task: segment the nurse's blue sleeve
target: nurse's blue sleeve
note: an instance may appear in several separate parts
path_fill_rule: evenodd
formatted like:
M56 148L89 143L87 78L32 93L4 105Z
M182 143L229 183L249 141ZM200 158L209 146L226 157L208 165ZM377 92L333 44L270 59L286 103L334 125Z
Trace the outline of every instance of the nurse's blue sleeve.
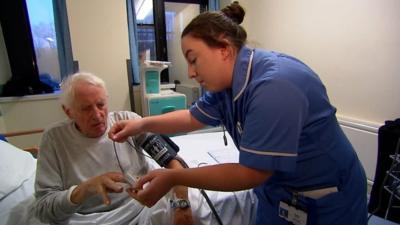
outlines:
M307 98L299 89L289 82L281 80L271 80L260 82L247 90L252 90L246 93L248 100L245 108L247 109L243 126L240 145L240 163L246 166L262 170L277 171L285 171L290 172L295 170L300 137L301 131L307 114L308 104Z
M204 124L210 125L213 126L218 126L221 122L221 115L219 109L220 105L220 101L219 101L217 96L213 93L207 92L198 100L197 100L195 104L191 106L190 111L191 114L199 121Z

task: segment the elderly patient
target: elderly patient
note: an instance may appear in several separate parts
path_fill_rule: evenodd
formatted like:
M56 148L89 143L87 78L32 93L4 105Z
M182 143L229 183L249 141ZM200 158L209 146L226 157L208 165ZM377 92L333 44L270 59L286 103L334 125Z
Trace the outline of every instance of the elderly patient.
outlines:
M124 177L119 166L130 165L134 174L139 176L147 173L152 166L142 153L135 149L132 138L129 143L113 143L107 136L107 131L117 120L139 118L137 114L125 111L108 113L107 104L107 94L104 83L100 78L88 73L77 73L67 78L62 84L62 108L69 118L69 120L57 123L48 128L43 136L39 151L35 188L36 199L34 208L35 214L41 221L53 224L153 224L193 224L191 208L183 208L171 209L165 197L155 207L146 208L128 195L124 189ZM182 199L188 199L187 187L174 187L173 193L176 197ZM168 164L168 168L182 168L181 164L175 159Z

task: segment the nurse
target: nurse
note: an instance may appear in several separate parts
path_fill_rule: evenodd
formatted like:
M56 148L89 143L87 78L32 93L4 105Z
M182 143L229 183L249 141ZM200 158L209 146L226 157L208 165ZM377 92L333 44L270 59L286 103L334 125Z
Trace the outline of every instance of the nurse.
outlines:
M240 153L239 163L222 164L182 170L158 170L152 171L140 179L136 190L129 190L130 195L147 206L152 206L174 186L179 185L218 191L235 191L253 188L259 200L256 220L256 224L271 225L303 224L328 225L367 225L367 205L366 176L356 153L341 129L335 116L336 110L330 103L325 88L317 74L296 58L280 53L251 48L245 45L247 34L239 24L243 21L245 11L236 1L218 12L206 12L193 19L183 31L181 43L183 53L188 63L189 77L194 79L208 91L188 110L181 110L162 115L133 120L122 121L112 127L108 136L115 141L124 141L128 137L142 132L171 133L192 131L208 125L226 127Z

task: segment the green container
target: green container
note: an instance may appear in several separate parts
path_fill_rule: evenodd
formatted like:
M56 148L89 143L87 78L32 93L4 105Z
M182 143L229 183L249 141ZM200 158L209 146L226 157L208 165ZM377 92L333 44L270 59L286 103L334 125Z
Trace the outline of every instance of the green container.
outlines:
M146 71L145 75L146 93L147 94L158 94L160 91L160 78L159 71Z
M154 97L149 99L149 115L158 115L173 111L182 109L186 109L186 98L183 94L178 96L170 96Z

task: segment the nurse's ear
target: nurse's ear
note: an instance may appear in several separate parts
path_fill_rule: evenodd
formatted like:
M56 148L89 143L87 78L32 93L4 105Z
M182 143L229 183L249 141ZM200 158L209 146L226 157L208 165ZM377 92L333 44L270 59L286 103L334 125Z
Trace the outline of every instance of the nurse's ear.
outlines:
M233 58L236 54L236 49L227 39L223 38L221 41L226 43L226 45L219 50L221 50L222 58L225 60L229 60Z

